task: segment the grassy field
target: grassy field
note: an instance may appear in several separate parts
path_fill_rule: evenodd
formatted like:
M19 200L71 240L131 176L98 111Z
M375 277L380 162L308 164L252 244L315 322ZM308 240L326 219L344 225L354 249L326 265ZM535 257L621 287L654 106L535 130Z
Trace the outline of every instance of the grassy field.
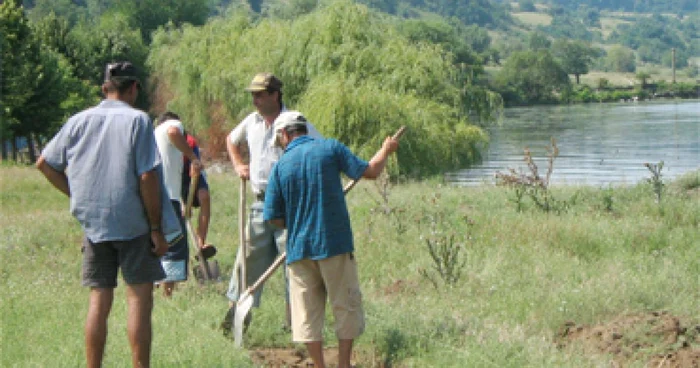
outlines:
M543 212L524 198L522 211L516 211L514 191L500 187L455 187L432 181L385 186L363 181L348 194L367 317L367 330L357 343L357 367L590 367L617 366L644 367L654 354L664 354L671 348L700 350L700 192L698 171L667 185L660 204L649 185L615 188L569 187L551 189L562 212ZM83 327L88 292L79 284L81 230L68 211L68 201L32 168L0 165L2 217L0 244L2 279L1 367L74 367L83 365ZM188 282L169 301L157 294L154 315L153 367L252 367L250 352L262 348L297 348L282 329L283 284L279 272L268 284L262 304L245 339L245 349L238 349L217 330L228 303L223 295L228 281L204 287ZM699 326L695 336L691 327L684 336L685 345L644 345L625 357L575 344L560 345L561 328L569 321L581 325L599 325L628 314L663 310L679 319L681 326ZM229 173L210 173L214 210L210 239L219 249L218 260L226 277L230 273L236 248L238 180ZM128 367L129 353L125 329L124 287L118 287L112 313L105 367ZM330 345L337 343L330 327L325 331Z
M551 15L545 13L535 12L514 12L510 14L518 20L524 24L528 26L535 27L540 26L546 26L550 25L553 19Z

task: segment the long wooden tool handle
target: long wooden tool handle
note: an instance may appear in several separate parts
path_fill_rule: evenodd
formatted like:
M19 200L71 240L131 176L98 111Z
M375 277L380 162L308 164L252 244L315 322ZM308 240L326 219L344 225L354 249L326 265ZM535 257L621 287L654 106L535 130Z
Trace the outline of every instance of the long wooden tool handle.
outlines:
M283 264L286 259L286 252L283 252L265 272L253 285L246 290L246 293L251 294L256 290L266 281L267 281L277 268Z
M187 203L186 201L185 218L190 219L192 210L191 212L195 194L197 189L199 177L199 175L195 176L197 177L192 177L191 180L188 192Z
M247 261L246 227L246 220L245 216L246 212L246 179L241 178L241 181L239 191L239 241L241 249L241 253L242 261L240 267L241 274L240 279L241 290L245 290L247 285L247 269L246 265Z
M355 179L348 183L343 190L346 195L357 183L358 183L360 179ZM401 138L401 136L405 133L406 127L407 126L402 126L392 137L392 139L397 140Z

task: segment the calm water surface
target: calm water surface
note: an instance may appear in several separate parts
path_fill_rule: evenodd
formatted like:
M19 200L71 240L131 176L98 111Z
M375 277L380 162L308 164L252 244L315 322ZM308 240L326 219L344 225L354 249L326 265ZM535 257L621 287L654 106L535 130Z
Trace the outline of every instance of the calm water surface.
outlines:
M552 137L556 139L560 153L555 162L551 180L554 185L566 184L583 185L630 185L650 177L650 173L643 163L658 163L664 160L663 178L669 179L700 168L700 100L680 100L676 101L609 104L591 104L567 106L518 108L506 109L504 121L498 126L489 128L491 142L485 153L483 162L469 169L447 174L447 180L460 185L474 185L484 183L495 183L495 172L506 172L508 168L527 171L523 158L523 148L529 147L542 175L547 171L546 149Z

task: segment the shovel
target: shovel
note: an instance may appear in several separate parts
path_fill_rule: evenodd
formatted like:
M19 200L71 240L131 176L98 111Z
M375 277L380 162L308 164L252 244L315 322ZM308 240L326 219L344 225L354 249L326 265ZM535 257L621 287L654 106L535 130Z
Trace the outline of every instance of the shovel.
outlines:
M240 282L240 290L245 290L247 285L247 272L246 268L247 258L246 226L246 179L241 178L239 193L239 240L241 252L241 257L242 261L240 267L239 284Z
M284 263L286 256L286 252L283 252L256 282L241 295L238 300L232 327L234 338L235 347L241 347L242 345L243 327L245 318L249 313L254 301L253 293L271 276L278 267ZM359 180L359 178L352 181L343 188L344 194L346 194L356 185ZM395 140L399 140L404 133L407 127L403 126L391 137Z

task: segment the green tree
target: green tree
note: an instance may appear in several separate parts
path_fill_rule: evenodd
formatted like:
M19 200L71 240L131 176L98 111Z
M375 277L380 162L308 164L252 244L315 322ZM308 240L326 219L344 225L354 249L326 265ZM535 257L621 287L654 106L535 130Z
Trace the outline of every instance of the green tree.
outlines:
M32 28L36 38L42 45L67 57L73 50L70 40L70 34L71 26L66 18L59 16L55 13L52 12L38 20L32 23Z
M584 5L582 5L577 12L581 17L584 24L589 27L594 27L599 28L601 27L600 18L600 12L598 9L589 7Z
M553 54L557 58L564 69L569 74L573 74L576 79L576 84L580 84L580 75L589 73L589 67L592 63L594 59L600 55L599 51L586 42L575 40L558 39L554 43L552 49Z
M58 127L67 114L75 111L90 102L90 89L74 77L69 63L55 48L41 44L40 39L29 24L23 10L15 3L7 2L0 5L0 26L2 37L2 68L2 94L3 116L2 139L22 137L31 142L41 143L43 138L52 134ZM30 159L34 160L34 149L29 149Z
M579 17L574 16L567 13L554 15L551 24L546 26L538 26L538 29L556 38L566 38L590 41L593 39L593 33L588 30L588 28Z
M481 54L488 53L491 45L491 37L486 29L477 25L470 25L463 28L457 32L462 35L470 46L472 50L476 52Z
M631 24L621 24L617 29L615 33L612 33L609 41L614 42L619 42L632 49L636 49L654 40L658 41L658 45L662 45L669 49L673 47L680 48L685 48L686 46L678 31L681 26L680 22L673 18L657 14L651 17L641 17L635 22Z
M214 3L210 0L120 0L114 4L111 12L118 12L124 15L128 21L131 29L140 29L145 43L149 45L151 38L151 33L159 27L171 22L177 26L187 23L198 26L204 24L209 16L214 11ZM261 1L259 0L249 2L256 12L260 12Z
M74 113L88 105L96 102L95 89L73 76L71 67L66 59L60 54L52 50L42 47L39 63L36 68L38 74L36 79L25 81L34 91L31 96L21 107L16 110L16 117L22 124L21 135L41 146L46 138L52 136L60 127L68 115ZM31 161L35 161L34 150L29 151Z
M634 72L636 69L636 59L635 55L633 51L620 45L615 46L608 51L606 59L606 63L609 69L613 71L620 72Z
M558 94L565 93L572 87L567 73L547 50L539 50L519 52L511 54L505 62L503 67L496 77L496 84L503 95L507 103L516 104L546 103L555 101Z
M390 14L396 14L398 9L399 2L402 0L359 0L358 2L366 5L372 8L377 9Z
M43 19L52 15L57 16L64 19L72 26L81 21L84 21L88 15L87 8L79 5L74 1L70 0L35 0L33 6L27 8L28 18L34 23L40 22Z
M425 42L432 44L439 45L454 55L454 63L472 66L482 63L472 49L471 45L468 43L471 39L483 52L488 46L489 39L488 34L484 35L478 32L479 27L477 26L467 28L457 25L453 26L442 18L435 18L431 19L412 19L400 22L398 28L411 42ZM483 70L480 69L475 72L479 73ZM467 30L471 33L467 36Z
M635 76L640 82L641 87L642 89L646 88L647 82L651 76L649 73L645 72L638 72Z
M18 112L32 96L34 92L32 88L27 82L36 79L39 48L33 40L28 20L21 6L21 1L11 0L0 3L0 45L2 54L0 80L0 102L2 117L0 131L0 140L3 144L3 156L5 153L4 142L11 139L14 144L15 137L25 137L28 132L22 124L18 117Z
M149 51L142 40L139 30L130 28L126 15L119 13L107 13L94 21L80 23L70 30L66 55L74 68L74 73L79 79L89 81L90 85L99 86L103 83L104 69L106 63L123 60L128 60L135 64L144 74L140 76L144 82L148 79L145 73L145 62ZM147 108L146 94L140 94L138 104L142 108Z
M550 49L551 43L549 37L543 33L539 31L535 31L530 33L528 37L528 46L530 50Z
M467 25L476 24L480 26L491 27L504 26L514 23L506 10L506 6L489 0L405 0L397 2L396 8L413 8L412 14L424 14L426 11L438 14L444 17L449 18L453 17L459 19L463 24ZM376 0L365 0L361 2L376 2Z
M263 8L263 14L270 17L286 19L294 19L302 15L312 12L319 4L319 0L290 0L286 2L279 2L270 4Z
M536 12L537 10L533 1L531 0L519 0L518 3L518 7L519 11L524 12Z

